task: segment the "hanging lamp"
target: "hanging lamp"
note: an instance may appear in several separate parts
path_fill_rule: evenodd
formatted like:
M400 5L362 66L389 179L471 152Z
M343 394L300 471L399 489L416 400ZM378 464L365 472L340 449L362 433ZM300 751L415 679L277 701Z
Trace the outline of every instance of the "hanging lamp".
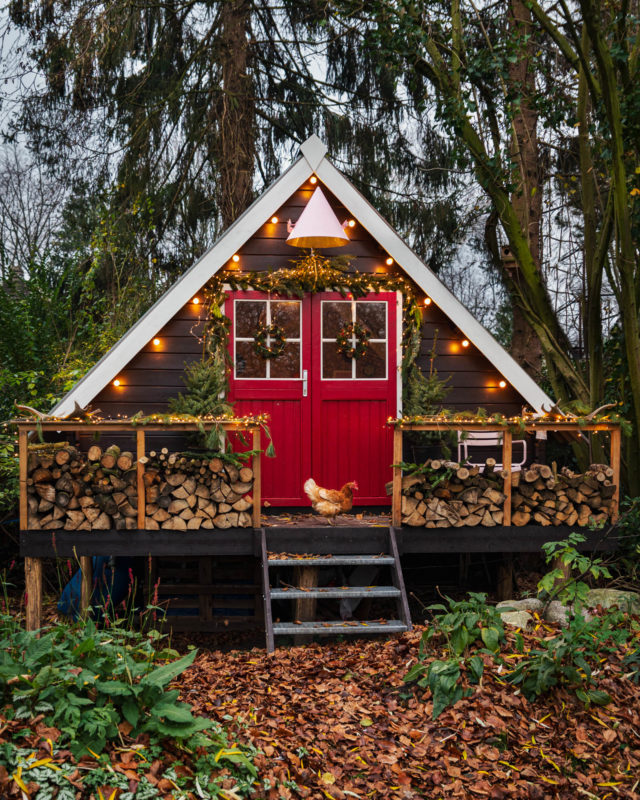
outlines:
M343 227L336 217L320 187L317 187L294 226L289 219L288 226L289 235L285 242L292 246L304 248L324 248L344 246L350 241Z

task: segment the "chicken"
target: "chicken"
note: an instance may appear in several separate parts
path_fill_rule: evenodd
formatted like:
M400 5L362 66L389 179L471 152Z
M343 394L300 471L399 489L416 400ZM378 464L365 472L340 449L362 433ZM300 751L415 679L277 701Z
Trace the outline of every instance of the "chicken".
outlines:
M350 511L352 507L353 497L352 491L359 488L357 482L353 481L347 483L339 490L330 490L318 486L313 478L309 478L304 484L303 488L305 492L312 504L313 509L328 519L329 524L332 524L331 519L341 513Z

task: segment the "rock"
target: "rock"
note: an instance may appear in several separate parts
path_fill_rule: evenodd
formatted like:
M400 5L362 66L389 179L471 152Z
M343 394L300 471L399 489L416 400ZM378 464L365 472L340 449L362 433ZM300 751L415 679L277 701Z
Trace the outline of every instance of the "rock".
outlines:
M522 629L526 629L533 624L534 620L533 616L525 610L521 610L519 611L506 611L501 613L501 618L504 624Z
M601 588L589 590L585 600L585 606L588 608L594 608L599 605L604 609L608 609L616 606L622 611L633 614L640 614L640 594L635 592Z
M516 611L520 611L541 612L543 608L543 602L537 598L525 598L520 600L509 600L498 602L496 606L497 609L506 608L512 608Z
M564 628L568 627L570 612L568 608L558 601L551 601L548 606L545 618L547 622L555 623Z

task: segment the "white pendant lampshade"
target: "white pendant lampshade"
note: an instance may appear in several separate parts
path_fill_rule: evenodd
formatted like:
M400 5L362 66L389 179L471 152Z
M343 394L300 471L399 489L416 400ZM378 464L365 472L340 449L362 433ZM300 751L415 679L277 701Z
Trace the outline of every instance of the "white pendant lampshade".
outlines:
M295 247L308 248L320 248L339 247L347 244L349 239L343 227L335 215L320 187L317 187L298 220L291 230L286 243Z

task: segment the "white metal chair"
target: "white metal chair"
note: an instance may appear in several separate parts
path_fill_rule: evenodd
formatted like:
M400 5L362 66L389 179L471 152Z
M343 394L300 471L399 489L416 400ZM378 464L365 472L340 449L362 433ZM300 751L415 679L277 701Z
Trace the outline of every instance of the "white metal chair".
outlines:
M476 466L480 467L484 466L484 461L478 462L470 461L469 448L502 448L502 436L499 432L493 431L468 431L463 435L463 431L458 431L458 461L468 463L472 466ZM512 445L522 445L522 457L520 461L515 461L512 454L512 471L519 471L525 463L527 459L527 444L525 439L520 440L513 440ZM496 469L501 470L503 465L496 463Z

